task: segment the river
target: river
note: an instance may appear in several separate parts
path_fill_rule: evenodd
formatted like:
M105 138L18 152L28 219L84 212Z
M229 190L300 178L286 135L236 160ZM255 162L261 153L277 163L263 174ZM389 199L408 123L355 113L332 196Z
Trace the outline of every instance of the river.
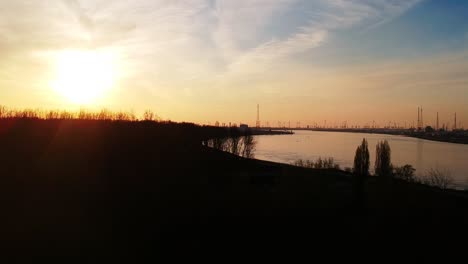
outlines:
M358 133L309 131L298 130L292 135L278 135L256 136L257 144L255 154L256 159L272 161L284 163L291 163L299 159L308 160L315 160L320 157L325 158L332 157L342 168L351 167L353 166L354 155L357 147L365 137L368 141L371 158L371 171L375 160L375 149L377 142L386 139L390 144L393 164L399 166L410 164L416 168L416 175L423 175L431 168L443 170L448 170L454 179L454 187L458 189L468 189L468 145L431 141L408 137L391 135Z

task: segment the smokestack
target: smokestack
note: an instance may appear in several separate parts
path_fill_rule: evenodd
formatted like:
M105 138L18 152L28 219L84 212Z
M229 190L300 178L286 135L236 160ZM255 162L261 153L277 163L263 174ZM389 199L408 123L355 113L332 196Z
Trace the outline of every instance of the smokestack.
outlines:
M260 115L259 104L257 104L257 114L256 127L259 128L260 128L261 124L260 123Z
M424 129L423 112L423 108L421 106L421 127Z
M418 108L418 123L417 127L418 125L417 129L419 129L421 126L420 112L421 114L419 107Z
M454 130L458 129L457 128L457 118L456 113L455 111L454 124Z
M436 130L439 130L439 115L437 111L437 117L436 126Z

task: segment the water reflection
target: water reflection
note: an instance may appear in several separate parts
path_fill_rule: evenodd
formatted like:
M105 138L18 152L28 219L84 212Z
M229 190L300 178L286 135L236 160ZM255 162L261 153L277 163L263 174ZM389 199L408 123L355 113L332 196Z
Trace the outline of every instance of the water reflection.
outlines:
M423 148L424 140L418 139L416 139L416 163L414 164L415 168L423 168Z
M455 184L459 187L463 187L468 188L468 164L467 160L468 154L468 145L429 141L420 139L398 136L375 134L328 132L306 131L296 131L295 135L260 136L256 137L257 143L255 155L258 159L287 163L291 163L298 159L304 159L315 160L320 157L333 157L336 162L340 164L342 168L348 167L352 167L355 150L364 137L368 139L371 158L371 170L375 161L375 147L377 142L385 139L388 140L392 150L392 164L399 166L410 164L417 169L416 174L421 175L425 173L431 168L446 169L450 171L455 180Z

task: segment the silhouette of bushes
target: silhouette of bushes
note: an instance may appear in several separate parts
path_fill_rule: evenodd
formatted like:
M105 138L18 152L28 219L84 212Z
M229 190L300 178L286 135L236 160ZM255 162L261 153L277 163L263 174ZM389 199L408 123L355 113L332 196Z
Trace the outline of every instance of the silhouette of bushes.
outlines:
M432 167L427 173L421 177L420 182L427 185L439 188L443 190L445 190L449 188L454 182L454 180L449 170L433 169Z
M321 169L335 169L339 170L340 169L340 165L336 163L332 157L327 158L323 159L320 156L316 161L306 160L304 160L300 159L292 163L292 165L300 167L308 168Z
M415 168L411 165L407 164L405 165L400 167L396 166L393 169L393 177L397 179L403 180L409 182L419 182L419 180L415 175Z
M25 109L21 110L9 109L3 106L0 106L0 119L30 119L53 120L90 120L113 121L138 121L140 120L134 113L121 111L115 112L105 109L98 111L89 111L85 109L81 109L78 111L56 110ZM160 121L159 117L153 113L151 121ZM144 113L143 120L147 120L146 118L147 112Z
M229 136L227 141L228 145L228 152L229 152L235 155L239 155L240 150L241 146L240 145L241 142L240 131L234 127L229 130Z
M425 175L420 176L416 176L415 173L416 169L411 165L407 164L400 167L395 167L393 170L393 176L397 179L403 180L411 183L415 183L422 184L442 189L443 190L449 189L453 185L454 181L449 170L435 169L431 168Z
M159 116L154 113L153 111L149 110L145 110L144 114L143 115L143 120L148 121L159 121L161 120Z
M241 156L247 158L253 158L255 150L256 142L253 135L249 134L242 136L242 145Z
M228 152L233 154L247 158L253 158L256 144L254 137L251 130L249 130L242 132L236 127L229 128L217 128L217 134L207 141L206 146L222 151Z

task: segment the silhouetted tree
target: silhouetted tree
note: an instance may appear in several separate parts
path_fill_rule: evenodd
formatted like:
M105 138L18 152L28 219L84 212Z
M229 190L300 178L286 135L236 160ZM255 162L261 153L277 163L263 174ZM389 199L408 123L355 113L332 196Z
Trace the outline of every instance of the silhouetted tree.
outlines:
M365 180L369 174L369 166L370 166L368 145L367 140L364 138L360 146L357 148L354 161L354 167L353 171L354 173L353 188L355 199L356 206L361 209L364 205L364 186Z
M229 150L228 151L235 155L239 155L240 149L240 136L236 135L231 135L233 136L229 137L228 142L229 146Z
M375 170L375 174L382 177L390 177L392 176L391 155L391 150L387 140L383 140L385 141L379 142L376 146L376 151Z
M244 135L242 139L242 148L241 155L246 158L253 158L254 154L255 147L256 143L253 136L250 134L246 134L248 135Z
M364 138L360 146L357 148L354 160L354 173L356 176L363 177L367 177L369 174L369 168L370 164L369 157L369 153L367 140Z
M5 118L7 115L7 111L6 107L0 105L0 118Z
M229 151L228 147L225 145L227 145L227 141L228 139L224 137L216 137L214 138L209 140L208 142L208 146L213 148L217 150L225 151Z
M393 170L393 174L395 178L404 180L410 182L416 182L417 180L415 176L415 169L412 165L406 164L406 165L399 167L394 167Z
M453 185L454 181L453 177L451 176L451 172L448 170L435 169L431 168L427 173L427 174L422 177L421 182L424 184L442 189L442 190L446 190L451 186Z
M151 110L145 110L145 111L143 115L144 120L147 121L154 121L156 116Z
M322 169L335 169L339 170L340 169L340 165L336 163L332 157L327 158L323 159L320 156L316 161L310 160L304 160L300 159L295 161L291 164L295 166L307 168Z

